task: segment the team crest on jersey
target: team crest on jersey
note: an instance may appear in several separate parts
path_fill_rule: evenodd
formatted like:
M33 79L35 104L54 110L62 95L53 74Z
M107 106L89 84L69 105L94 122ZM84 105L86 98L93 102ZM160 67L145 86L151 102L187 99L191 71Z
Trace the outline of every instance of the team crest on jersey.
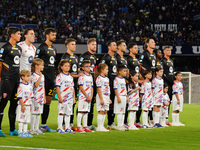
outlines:
M6 98L7 97L7 93L3 93L3 98Z
M31 63L32 63L33 59L33 56L31 56L28 58L28 62Z
M152 60L152 66L155 66L156 63L155 60Z
M54 65L55 59L52 55L49 60L49 61L52 65L53 63Z
M102 60L102 63L105 63L105 60Z
M39 48L36 53L37 54L39 54L40 50Z
M116 70L116 66L113 66L113 71L115 74Z
M4 52L4 48L1 48L0 53L2 54Z
M77 65L75 64L73 64L72 69L75 73L77 70Z
M19 64L19 56L15 56L14 58L14 62L15 64Z
M173 67L170 67L169 70L170 73L174 72L173 71Z
M136 65L135 70L138 74L139 72L139 67L137 66Z

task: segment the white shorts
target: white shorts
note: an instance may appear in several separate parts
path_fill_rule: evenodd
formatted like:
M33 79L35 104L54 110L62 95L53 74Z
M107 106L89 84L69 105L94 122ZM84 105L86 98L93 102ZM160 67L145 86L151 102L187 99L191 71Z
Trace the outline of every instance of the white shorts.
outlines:
M108 95L103 95L104 104L102 106L100 103L100 99L98 93L96 96L96 105L97 111L103 111L107 110L108 111L109 110L110 96Z
M127 97L125 96L119 96L121 100L121 103L118 103L117 98L115 95L114 104L114 113L116 114L125 113L126 107Z
M138 111L138 106L130 106L129 105L128 110L130 111L134 110L132 111Z
M172 96L172 97L173 111L177 111L178 110L180 112L182 112L183 108L183 98L178 97L180 98L180 104L177 104L177 100L175 95Z
M31 112L30 108L31 110L31 108L30 104L29 106L25 106L25 111L23 114L21 110L21 105L18 105L16 111L16 121L22 122L25 123L30 123L30 118Z
M73 108L72 110L73 106L73 103L69 103L65 102L67 103L58 103L58 112L59 114L72 115L73 113Z
M142 109L143 110L147 111L151 111L152 109L152 107L150 107L148 108L144 106Z
M32 104L32 109L31 113L34 114L42 114L43 112L43 104L38 103L33 101Z
M164 106L166 107L161 107L160 113L161 111L161 117L165 117L164 118L168 117L168 106Z
M82 112L90 112L91 102L89 102L85 100L79 100L78 103L78 113L79 111Z

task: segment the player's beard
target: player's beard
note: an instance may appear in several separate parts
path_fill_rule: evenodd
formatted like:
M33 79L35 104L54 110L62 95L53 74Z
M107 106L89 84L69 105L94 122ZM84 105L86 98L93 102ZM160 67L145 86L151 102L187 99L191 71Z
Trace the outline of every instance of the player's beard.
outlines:
M94 54L96 51L96 49L90 49Z
M56 39L50 39L49 41L53 43L54 41L55 43Z

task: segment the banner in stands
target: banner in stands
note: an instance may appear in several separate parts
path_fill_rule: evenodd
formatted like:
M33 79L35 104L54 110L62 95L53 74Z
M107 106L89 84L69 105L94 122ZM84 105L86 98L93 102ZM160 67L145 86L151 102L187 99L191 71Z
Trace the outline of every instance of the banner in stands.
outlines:
M154 30L159 31L172 31L170 32L174 31L177 31L178 27L177 29L177 24L151 24L151 28L154 32Z

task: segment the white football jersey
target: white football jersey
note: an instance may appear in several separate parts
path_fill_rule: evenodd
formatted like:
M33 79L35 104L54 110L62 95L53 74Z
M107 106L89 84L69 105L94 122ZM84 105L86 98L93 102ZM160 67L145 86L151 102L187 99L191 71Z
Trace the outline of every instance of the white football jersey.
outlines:
M141 94L143 95L142 100L142 107L147 107L148 108L153 106L152 95L151 86L151 82L144 82L142 85L140 93Z
M44 76L43 74L39 85L36 89L35 84L35 82L39 79L40 75L34 72L31 78L31 83L33 87L34 101L38 103L43 104L44 102L45 93L44 86Z
M154 103L157 102L158 102L162 103L163 99L163 91L164 83L162 78L158 79L160 78L155 77L152 82L153 95L153 99Z
M35 46L32 44L29 46L25 43L25 41L19 43L18 44L22 49L20 60L20 71L25 69L30 71L31 73L31 65L33 60L35 56L36 50Z
M29 84L26 84L22 82L21 82L18 87L17 92L17 99L22 99L22 100L25 106L26 105L31 105L32 103L33 96L33 92L32 85L28 83Z
M115 88L118 92L119 96L126 96L127 94L126 83L124 78L115 77L114 84L114 90Z
M63 103L67 103L65 102L71 103L69 102L73 103L73 94L74 88L73 77L71 75L63 73L62 73L58 74L58 75L56 79L56 85L54 85L60 87L60 91L62 99L63 99Z
M108 77L104 77L100 75L99 75L96 80L96 84L97 88L101 88L101 90L103 95L110 95L110 92L109 79Z
M93 86L93 80L92 75L86 75L84 72L84 75L79 77L78 80L78 82L79 86L83 86L83 88L88 96L90 97L91 95L91 90ZM84 94L82 93L80 89L79 90L79 100L86 100L86 98Z
M163 96L163 103L169 103L170 101L169 95L166 93L164 93ZM161 107L167 108L169 107L164 105Z
M174 82L173 87L173 94L178 93L179 98L183 99L183 86L181 82Z
M133 105L134 106L139 106L139 90L137 90L128 96L129 98L129 104ZM128 93L129 93L133 90L132 87L128 86ZM135 83L135 87L139 86L138 85L138 83Z

